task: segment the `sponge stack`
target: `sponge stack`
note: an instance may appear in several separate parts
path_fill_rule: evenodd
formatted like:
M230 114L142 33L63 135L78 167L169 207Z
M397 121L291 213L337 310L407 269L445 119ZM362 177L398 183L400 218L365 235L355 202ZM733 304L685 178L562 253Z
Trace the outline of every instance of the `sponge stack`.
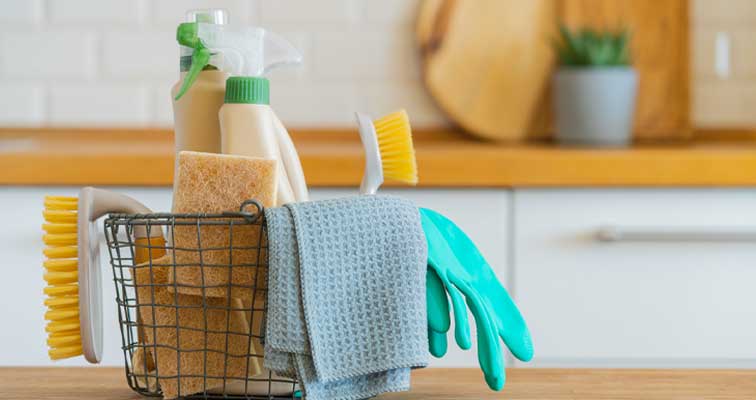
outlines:
M172 235L176 266L175 275L169 275L170 283L175 284L179 293L228 298L229 282L232 286L231 298L244 299L246 304L254 294L252 288L263 288L265 284L264 265L266 254L259 254L256 244L266 241L261 225L240 225L230 227L226 224L215 226L202 225L176 226ZM179 152L178 164L172 211L176 213L219 213L238 210L243 201L252 199L256 200L264 207L275 206L277 185L277 161L272 159L192 152Z

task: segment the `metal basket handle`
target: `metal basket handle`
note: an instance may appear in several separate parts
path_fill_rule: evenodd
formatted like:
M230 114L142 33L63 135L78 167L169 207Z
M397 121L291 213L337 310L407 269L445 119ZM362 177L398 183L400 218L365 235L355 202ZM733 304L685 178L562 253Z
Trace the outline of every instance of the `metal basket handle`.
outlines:
M254 199L244 200L240 206L238 212L223 212L222 214L226 216L237 216L242 217L249 222L252 223L256 222L264 212L264 206ZM256 208L256 212L243 211L249 206L252 205Z

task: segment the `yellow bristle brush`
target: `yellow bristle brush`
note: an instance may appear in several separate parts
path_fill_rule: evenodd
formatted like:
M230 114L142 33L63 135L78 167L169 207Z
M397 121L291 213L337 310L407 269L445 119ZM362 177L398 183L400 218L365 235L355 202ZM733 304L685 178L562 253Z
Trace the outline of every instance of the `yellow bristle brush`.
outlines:
M43 241L47 247L42 251L46 258L43 264L45 271L44 278L48 285L43 291L47 297L44 302L48 310L45 314L47 325L49 357L54 360L84 355L89 362L100 363L102 352L102 298L99 256L99 240L96 220L107 213L116 212L139 214L151 213L149 209L130 197L104 190L86 187L81 190L78 197L50 196L45 197L43 215L45 220ZM135 263L145 262L151 257L161 257L164 253L165 242L160 227L155 225L148 233L143 227L137 226L134 231L134 241L136 246Z
M360 136L365 150L365 170L360 188L361 194L375 194L383 182L384 177L414 185L418 182L416 161L409 118L405 110L400 110L373 121L367 114L356 113Z

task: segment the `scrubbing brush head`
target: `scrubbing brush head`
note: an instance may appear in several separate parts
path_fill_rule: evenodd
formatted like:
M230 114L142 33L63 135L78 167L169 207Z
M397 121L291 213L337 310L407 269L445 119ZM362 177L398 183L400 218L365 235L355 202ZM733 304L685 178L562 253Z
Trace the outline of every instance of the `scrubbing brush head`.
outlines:
M365 170L360 190L361 194L375 194L385 178L403 182L413 185L418 183L417 168L409 118L405 110L400 110L373 121L366 114L356 113L359 131L365 152Z
M151 212L144 205L127 196L90 187L81 189L78 199L70 197L49 197L45 199L44 217L47 222L42 228L48 233L44 236L44 243L50 247L44 248L46 272L44 278L49 284L44 291L48 298L44 301L49 310L44 316L49 322L47 326L50 359L63 359L83 354L90 363L99 363L102 358L103 345L102 282L100 267L99 234L96 224L97 219L111 212L142 214ZM148 236L147 232L142 228L134 230L135 242ZM162 229L152 229L149 236L162 240Z
M412 185L416 185L418 181L417 166L409 118L405 110L399 110L373 121L381 157L383 174L386 178L406 183Z

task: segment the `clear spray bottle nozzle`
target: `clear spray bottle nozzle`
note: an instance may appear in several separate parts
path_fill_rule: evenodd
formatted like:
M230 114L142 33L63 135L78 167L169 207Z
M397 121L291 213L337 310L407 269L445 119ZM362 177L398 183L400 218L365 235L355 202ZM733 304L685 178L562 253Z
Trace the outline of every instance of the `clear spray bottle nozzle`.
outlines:
M181 45L193 48L192 64L176 97L176 101L189 89L201 71L210 61L211 56L219 56L212 62L216 68L235 76L262 76L278 66L296 64L301 63L302 55L292 44L280 36L259 27L238 27L198 22L198 23L182 23L177 30L177 40Z

